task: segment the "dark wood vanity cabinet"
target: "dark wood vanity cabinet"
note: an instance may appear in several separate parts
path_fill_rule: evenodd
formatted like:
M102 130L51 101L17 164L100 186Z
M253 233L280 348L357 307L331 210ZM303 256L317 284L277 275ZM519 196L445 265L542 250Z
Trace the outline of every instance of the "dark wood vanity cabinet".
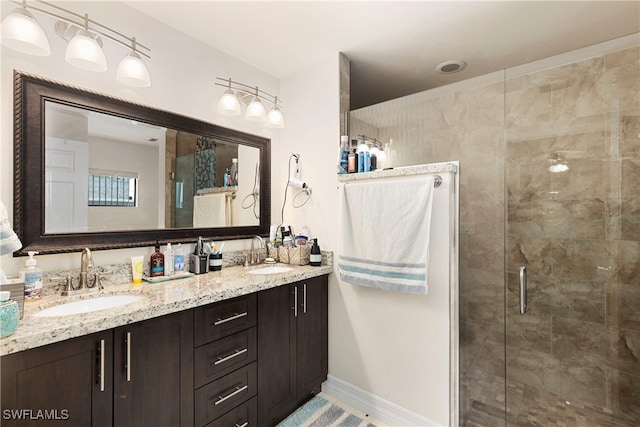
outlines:
M113 367L112 351L113 345L113 331L105 331L5 356L0 359L1 379L2 426L92 426L112 426L113 385L112 381Z
M186 310L181 312L147 320L114 329L114 370L113 374L114 392L114 426L192 426L193 419L193 310Z
M191 426L193 422L193 311L186 311L161 317L4 356L0 359L2 382L1 398L3 414L2 425L17 426L39 425L90 426ZM7 419L5 410L28 411L21 414L26 420L16 421ZM29 419L39 416L57 416L59 420L46 418ZM37 413L38 409L49 413Z
M328 278L326 275L258 292L258 417L260 426L273 426L290 414L301 404L320 391L321 385L327 378L328 364Z
M327 375L327 275L231 299L4 356L1 360L1 426L51 425L76 426L188 426L205 427L274 425L319 391Z

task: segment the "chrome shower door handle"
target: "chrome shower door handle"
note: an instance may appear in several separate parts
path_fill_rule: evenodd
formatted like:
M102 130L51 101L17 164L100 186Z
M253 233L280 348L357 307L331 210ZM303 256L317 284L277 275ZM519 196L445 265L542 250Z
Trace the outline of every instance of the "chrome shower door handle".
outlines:
M527 308L527 270L525 266L521 266L519 273L519 278L520 310L520 314L522 315L526 314Z

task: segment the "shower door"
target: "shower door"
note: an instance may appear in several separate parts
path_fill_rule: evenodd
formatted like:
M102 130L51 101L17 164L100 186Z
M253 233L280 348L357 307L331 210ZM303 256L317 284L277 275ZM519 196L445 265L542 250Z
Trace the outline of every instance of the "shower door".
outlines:
M634 48L531 74L516 76L508 70L505 89L506 280L506 425L640 425L640 49Z

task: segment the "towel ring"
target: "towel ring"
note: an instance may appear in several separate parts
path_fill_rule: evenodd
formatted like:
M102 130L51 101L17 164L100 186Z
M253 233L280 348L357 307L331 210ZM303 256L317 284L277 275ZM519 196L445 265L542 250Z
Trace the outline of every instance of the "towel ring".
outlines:
M299 208L303 206L308 202L310 198L312 193L310 188L306 188L306 189L301 190L295 195L291 205L295 208ZM307 198L301 203L296 205L296 201L300 195L301 194L307 194Z

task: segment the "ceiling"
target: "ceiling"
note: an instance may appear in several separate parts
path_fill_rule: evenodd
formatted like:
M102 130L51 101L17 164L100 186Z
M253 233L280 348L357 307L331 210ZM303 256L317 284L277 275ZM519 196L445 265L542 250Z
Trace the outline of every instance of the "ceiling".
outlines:
M351 61L351 109L354 109L533 61L640 31L640 1L333 1L122 1L140 11L184 33L280 79L285 78L343 52ZM461 72L446 75L436 72L436 65L449 60L463 60L468 64Z

